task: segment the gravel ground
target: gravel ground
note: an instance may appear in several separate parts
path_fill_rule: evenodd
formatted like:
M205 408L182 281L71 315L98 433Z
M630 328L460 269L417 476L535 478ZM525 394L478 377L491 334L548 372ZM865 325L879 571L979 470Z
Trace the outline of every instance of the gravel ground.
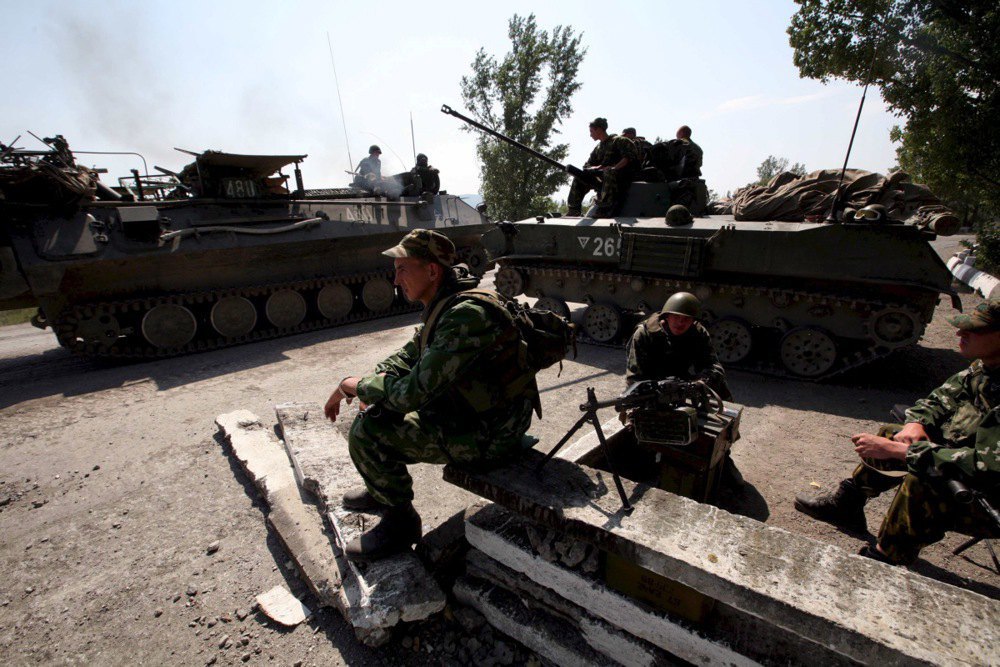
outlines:
M58 347L52 334L22 324L0 328L0 562L6 574L0 584L0 660L5 664L67 663L110 664L426 664L523 664L533 659L515 643L498 638L475 614L457 607L424 624L404 628L389 645L376 650L360 645L337 613L324 609L296 629L280 629L252 608L254 596L280 583L315 607L277 538L269 532L257 494L220 445L213 419L219 414L243 407L271 420L275 404L294 401L324 402L339 377L367 369L410 336L416 318L404 316L186 357L135 364L113 364L76 358ZM735 394L746 407L734 457L750 485L745 493L723 499L725 507L854 552L863 541L795 512L791 500L796 492L838 481L850 473L855 460L848 437L885 420L890 405L913 402L966 364L956 352L953 329L943 320L952 310L945 299L920 344L825 385L734 372L730 380ZM531 428L549 447L576 421L586 386L595 386L599 396L614 396L621 388L624 360L620 350L582 346L578 358L540 376L546 417ZM1000 577L989 569L989 555L981 544L957 558L949 552L965 538L954 534L926 550L915 571L998 599ZM417 505L430 527L470 504L472 496L442 482L437 467L417 466ZM868 504L869 525L876 530L889 498ZM935 242L946 258L958 247L959 236ZM963 294L966 308L978 300Z

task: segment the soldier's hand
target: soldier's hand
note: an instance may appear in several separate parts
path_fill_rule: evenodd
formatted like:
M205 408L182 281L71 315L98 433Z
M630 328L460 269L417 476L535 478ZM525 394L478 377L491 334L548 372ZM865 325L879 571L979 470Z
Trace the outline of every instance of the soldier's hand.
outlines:
M853 435L852 441L855 445L855 451L860 457L876 459L904 459L909 448L909 444L867 433Z
M908 445L918 441L926 440L930 439L923 425L917 422L912 422L904 425L902 429L893 435L892 439L898 442L906 443Z
M341 401L345 399L347 404L350 404L356 395L359 378L353 377L349 377L343 379L331 395L324 408L324 413L326 417L332 421L336 421L339 414Z

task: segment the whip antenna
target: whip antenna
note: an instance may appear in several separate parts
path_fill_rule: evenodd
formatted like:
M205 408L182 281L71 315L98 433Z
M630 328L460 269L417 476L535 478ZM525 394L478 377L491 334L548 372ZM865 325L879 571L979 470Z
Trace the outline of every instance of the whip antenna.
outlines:
M354 164L351 156L348 136L344 114L341 95L339 87L339 81L335 64L329 32L327 32L328 47L335 80L335 84L342 121L345 137L345 142L347 149L349 160L349 166L353 172Z

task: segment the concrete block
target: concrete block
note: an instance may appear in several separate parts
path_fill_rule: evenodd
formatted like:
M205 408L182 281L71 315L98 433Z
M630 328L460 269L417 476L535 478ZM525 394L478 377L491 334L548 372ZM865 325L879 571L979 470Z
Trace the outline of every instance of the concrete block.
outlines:
M340 503L344 492L364 484L350 459L346 441L332 423L325 419L319 404L284 404L275 408L287 452L301 487L316 497L333 531L338 549L342 552L343 546L377 522L379 516L345 510ZM422 620L443 609L446 602L445 594L414 553L406 553L361 565L341 558L342 587L340 593L340 605L347 619L366 643L376 644L387 638L389 630L399 622Z
M458 601L479 611L494 628L517 641L529 649L562 667L602 667L609 664L607 656L596 651L587 644L573 625L538 608L528 607L515 595L499 587L468 576L459 579L454 586L453 593Z
M582 628L603 635L613 634L612 628L617 628L643 641L629 650L655 660L662 657L656 651L657 647L693 664L751 665L756 663L725 646L616 591L609 589L595 577L546 560L532 551L520 519L495 505L472 506L466 513L467 539L473 548L468 559L480 569L495 573L500 571L485 565L475 554L480 553L534 584L534 588L513 578L508 578L507 585L558 608L560 602L550 599L554 594L566 601L562 612L580 620ZM605 641L600 644L611 647L613 655L624 655L625 647Z
M631 514L623 511L609 474L555 459L538 472L539 452L530 452L514 465L484 473L472 473L447 465L445 479L531 519L616 554L645 569L685 585L767 623L810 640L832 652L863 663L978 664L1000 644L1000 602L910 572L847 553L835 547L657 489L625 481L626 493L635 507Z
M265 428L253 413L242 410L219 416L216 420L238 463L255 485L269 507L267 519L297 565L306 582L322 606L336 606L341 582L340 568L334 556L329 535L324 527L322 517L315 506L304 501L296 484L287 455L269 428Z
M566 599L554 591L534 582L520 573L508 568L476 549L471 549L467 555L466 571L469 575L505 589L522 600L530 600L530 606L540 606L551 614L568 621L575 626L575 631L593 649L612 661L631 666L650 666L670 664L678 662L677 658L651 644L621 630Z

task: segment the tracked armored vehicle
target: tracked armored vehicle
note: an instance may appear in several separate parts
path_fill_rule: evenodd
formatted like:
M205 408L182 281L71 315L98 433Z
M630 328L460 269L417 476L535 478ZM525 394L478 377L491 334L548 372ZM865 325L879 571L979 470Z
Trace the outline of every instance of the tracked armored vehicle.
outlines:
M936 234L918 225L858 218L851 223L746 221L715 215L691 219L686 225L668 225L665 214L671 205L672 184L633 182L617 218L543 216L518 222L502 222L483 239L487 249L498 265L496 288L506 295L538 297L540 306L568 316L571 304L584 304L581 329L590 342L617 345L626 342L638 319L658 310L672 293L685 290L698 296L720 360L728 366L811 379L826 379L919 341L942 293L952 293L950 272L928 243ZM478 128L545 160L549 158L445 108ZM552 163L574 175L575 168Z
M115 189L101 184L93 171L78 166L62 137L48 141L52 151L26 151L0 146L0 309L39 306L33 324L53 329L61 345L86 355L116 357L170 356L416 310L394 289L391 260L380 254L413 228L433 228L449 236L472 271L481 274L487 267L480 237L491 226L480 213L452 194L388 199L351 188L304 190L299 165L306 155L272 156L239 155L210 151L194 154L195 160L179 173L157 167L163 176L124 178ZM295 189L291 192L282 169L294 164Z

